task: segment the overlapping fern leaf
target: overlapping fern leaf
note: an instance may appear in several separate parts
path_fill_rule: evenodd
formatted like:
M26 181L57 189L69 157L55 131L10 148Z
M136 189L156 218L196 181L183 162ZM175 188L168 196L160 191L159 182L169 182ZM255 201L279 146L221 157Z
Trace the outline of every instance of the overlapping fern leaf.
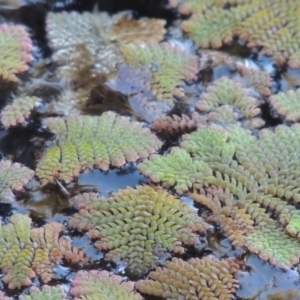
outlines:
M32 287L30 290L30 295L28 295L20 296L20 300L64 300L66 299L66 295L62 287L63 286L52 286L44 285L41 290L36 287Z
M140 170L156 182L162 182L170 186L174 186L179 193L192 188L204 190L212 186L219 188L238 198L239 202L224 203L220 199L220 203L209 204L216 216L217 221L235 245L239 247L247 246L249 250L258 254L261 258L281 267L288 267L297 263L300 257L300 244L298 240L300 233L300 212L297 205L300 200L299 186L300 182L300 174L298 170L300 162L300 125L289 127L280 125L276 128L274 132L268 129L261 130L258 140L242 127L234 126L223 129L212 127L201 128L194 132L183 136L181 149L175 148L166 156L158 157L154 156L139 165ZM194 197L196 201L205 205L211 201L208 197ZM182 173L178 171L180 165L182 169ZM225 205L224 209L219 209Z
M221 47L223 43L230 43L234 37L238 37L247 42L248 47L255 50L262 48L262 52L269 55L272 55L277 63L281 64L288 60L289 65L296 68L300 66L300 51L299 34L300 26L297 17L299 15L300 7L299 1L295 0L284 2L278 0L232 1L228 0L222 1L215 0L209 1L202 1L186 0L180 8L181 14L192 14L191 18L182 23L182 27L195 42L199 46L205 48L210 47L217 48Z
M73 227L87 231L88 236L93 239L97 239L95 246L101 250L110 250L105 256L105 260L119 259L126 260L128 264L128 268L134 272L141 273L146 271L158 262L159 255L155 253L170 251L177 253L184 253L183 244L194 244L198 242L198 236L193 232L203 232L208 229L208 225L200 218L195 213L191 212L187 205L160 188L152 188L149 186L139 186L135 189L129 188L121 190L108 199L101 198L95 194L85 194L75 197L74 202L76 206L80 209L79 213L74 215L69 223Z
M15 199L12 191L20 191L28 182L34 175L34 171L18 163L13 163L9 160L2 160L0 163L0 200L3 202L10 202Z
M172 106L173 102L174 96L183 97L183 92L180 87L184 80L188 81L193 79L198 72L198 60L197 56L191 54L186 51L181 50L179 47L166 43L144 43L142 44L132 44L122 45L121 50L124 57L128 64L132 67L144 67L150 71L152 79L151 80L151 90L156 96L158 100L166 103Z
M196 103L196 107L202 112L209 112L218 107L225 104L234 106L239 109L242 114L246 117L253 117L259 114L260 110L257 106L257 100L249 95L250 94L249 90L242 87L241 84L237 83L230 79L225 77L222 77L214 82L214 83L207 88L207 92L202 94L199 101Z
M287 91L289 92L283 93L281 92L277 94L270 97L270 103L272 107L279 115L284 117L286 120L294 122L299 122L300 120L300 89L298 89L294 91L292 90Z
M45 283L49 282L53 277L53 268L56 263L60 263L64 259L75 263L86 262L82 252L71 246L71 242L66 236L59 237L64 225L53 222L38 228L31 228L31 219L24 215L18 214L14 214L11 218L9 223L5 225L0 225L0 268L4 274L2 278L3 282L7 284L10 289L20 288L23 286L28 286L32 284L32 279L37 276Z
M205 257L201 259L197 258L193 258L187 261L183 261L182 259L174 258L170 261L167 261L165 267L159 267L154 271L150 272L150 280L141 280L137 283L137 287L141 292L155 296L162 297L166 299L218 299L227 300L234 299L234 294L238 286L237 281L234 276L239 268L237 264L231 260L220 260L209 257Z
M2 124L6 127L14 126L22 123L28 118L31 113L31 111L39 105L41 100L35 96L31 97L27 96L25 97L19 97L15 98L11 104L6 106L1 112L1 120Z
M0 72L0 76L5 80L9 81L16 82L18 79L16 75L25 71L29 68L28 64L34 59L30 53L33 47L31 39L25 27L20 25L16 25L0 24L0 59L1 63Z
M114 275L110 275L108 271L81 271L77 272L73 281L72 282L72 287L70 293L74 296L74 300L87 299L100 299L113 300L142 300L141 295L133 291L134 287L134 282L129 281L125 282L121 276Z
M63 118L50 118L45 120L45 123L51 131L57 135L57 142L45 151L46 152L37 166L36 173L44 185L57 179L69 183L74 177L78 176L81 170L94 167L104 170L108 170L109 166L119 167L123 166L126 162L134 162L140 158L144 158L155 151L161 146L161 142L151 133L149 129L143 127L140 123L134 122L130 122L127 117L118 116L112 112L107 112L99 116L70 116Z

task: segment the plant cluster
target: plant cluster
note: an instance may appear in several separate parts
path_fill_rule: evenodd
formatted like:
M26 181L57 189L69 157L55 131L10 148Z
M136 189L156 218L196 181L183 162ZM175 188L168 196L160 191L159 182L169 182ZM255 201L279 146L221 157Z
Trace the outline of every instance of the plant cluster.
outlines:
M205 257L201 259L197 258L193 258L187 261L176 258L166 262L165 267L159 267L154 271L150 272L150 280L140 280L137 284L137 288L144 293L168 299L191 299L195 300L204 299L217 299L228 300L233 299L238 286L236 279L233 277L240 267L232 260L220 260L210 257Z
M32 41L25 27L20 25L14 25L2 24L0 27L0 58L1 64L0 71L0 75L4 80L9 81L16 82L18 79L16 75L25 71L29 68L28 64L34 59L30 53L32 49Z
M173 148L170 154L163 156L153 156L148 160L139 165L139 169L153 181L160 182L169 187L174 187L179 193L192 189L205 189L212 186L225 190L238 199L228 203L210 204L216 214L216 218L225 232L236 246L246 246L250 251L258 254L262 259L267 260L278 266L287 268L297 263L300 257L298 237L300 232L300 213L296 206L300 199L299 188L300 174L298 170L300 158L299 146L300 138L300 125L295 125L291 127L278 126L274 132L268 129L261 130L258 140L250 132L237 126L233 126L226 128L207 127L201 128L194 132L183 136L180 148ZM209 197L195 197L198 202L205 204L209 203Z
M244 82L240 83L233 78L222 77L207 87L206 92L201 94L200 100L196 102L195 106L201 113L208 114L207 118L210 123L220 124L222 126L227 126L231 124L236 124L238 120L242 120L247 127L254 128L260 127L264 125L264 121L257 116L260 114L259 102L259 98L252 97L250 89L243 87Z
M69 223L72 227L87 231L87 235L92 239L96 239L95 245L98 249L110 251L105 256L105 260L119 259L126 260L128 264L128 268L134 272L139 273L145 272L156 264L159 258L159 250L163 252L167 251L181 254L185 252L183 245L193 245L199 241L198 237L195 232L204 232L208 229L208 225L194 213L190 211L187 205L160 188L153 188L149 186L139 186L135 189L128 187L127 189L119 191L108 199L100 197L95 194L83 194L78 196L73 199L75 205L80 209L79 213L74 215L71 219Z
M12 216L0 221L0 268L4 291L0 291L0 299L8 300L7 294L22 300L39 299L143 299L134 289L143 293L168 299L234 299L238 288L237 273L242 263L240 254L254 254L280 268L300 267L300 125L290 123L299 121L300 89L271 95L275 87L268 72L248 67L250 61L222 52L195 48L220 48L228 44L248 47L252 52L270 55L279 66L300 68L300 28L298 18L300 7L298 0L177 0L171 0L169 6L178 8L177 20L169 22L163 19L140 17L130 11L114 14L92 12L49 12L45 24L52 57L33 62L30 71L21 77L33 59L31 54L34 43L25 27L3 23L0 27L0 74L4 101L12 102L1 110L1 120L4 130L1 134L1 142L12 136L12 146L19 143L14 134L17 130L35 135L23 154L7 153L5 145L0 145L5 157L0 162L0 202L14 200L14 192L22 205L29 199L30 204L43 195L48 195L37 204L43 205L53 200L54 185L59 186L59 193L65 195L78 212L64 217L69 226L47 220L44 226L34 225L28 216L13 212ZM75 183L81 172L95 168L102 171L100 177L135 170L136 164L143 182L148 177L147 185L123 188L105 198L98 193L77 193L81 178ZM91 270L95 265L86 266L87 259L82 251L72 246L69 235L85 233L97 253L102 250L107 264L101 261L99 266L124 263L131 276L140 276L157 267L136 284L105 270ZM222 232L236 249L234 260L206 256L205 238L209 244L213 231L204 237L210 225L215 225L216 233ZM70 291L57 284L55 267L68 260ZM265 124L265 108L269 104L273 116L283 118L283 125L260 130ZM37 159L35 171L11 160L27 163L33 152ZM284 297L297 298L299 294L293 291L275 294L268 298ZM35 174L40 181L32 182L32 190L25 194L23 189ZM34 110L44 101L36 120L30 123ZM192 199L199 211L192 211L185 202ZM79 1L60 0L61 5L72 5ZM43 140L45 146L43 153L37 151ZM52 140L45 141L50 131ZM75 273L83 264L85 269ZM196 254L197 258L185 259ZM24 79L16 85L19 77ZM279 76L273 76L275 82Z
M101 299L114 300L142 300L141 295L133 291L134 287L134 282L128 281L125 282L121 276L114 275L110 275L108 271L97 271L93 270L91 271L81 271L77 272L75 277L72 283L72 287L70 291L71 295L74 296L74 300L87 299L99 299L100 296Z
M20 300L64 300L66 299L64 289L60 286L52 286L44 285L41 290L36 287L31 287L30 291L30 295L28 295L20 296Z
M34 175L34 171L18 163L13 163L9 160L2 160L0 163L0 171L1 169L0 178L0 197L2 202L10 202L15 199L12 191L21 191L26 184L31 180Z
M285 93L281 92L277 94L270 97L270 102L271 106L276 112L279 115L283 117L287 120L293 122L299 122L300 118L300 109L299 105L300 101L300 89L296 89L298 90L290 90Z
M187 81L194 79L199 69L197 56L186 51L182 50L178 46L174 46L169 43L152 43L135 44L130 44L122 45L121 48L122 53L127 63L132 67L144 67L150 71L151 75L151 90L157 98L158 100L166 103L172 105L174 100L174 96L181 97L184 95L182 87L180 88L184 80Z
M18 124L22 124L30 115L32 110L36 108L40 105L41 101L40 99L34 96L32 97L27 96L25 97L19 97L15 98L11 104L4 107L4 108L1 112L1 120L2 124L6 127L16 126Z
M215 0L211 1L201 0L202 1L187 0L180 6L179 11L184 15L193 15L187 20L182 22L182 28L194 41L199 47L206 48L219 48L224 44L231 43L236 36L245 41L248 47L256 51L261 48L262 53L272 56L278 64L282 64L287 61L290 66L294 68L300 67L300 46L298 36L300 27L297 17L300 9L300 5L297 0L293 0L286 3L279 0L259 0L251 1L247 0L237 1L226 0L222 1Z
M81 170L89 168L96 167L102 170L108 170L110 165L117 167L121 167L127 162L134 162L140 158L147 157L161 146L161 142L146 128L137 122L130 122L128 117L119 116L112 112L107 112L99 116L68 116L64 118L48 118L43 121L51 131L57 135L57 141L50 147L45 152L36 169L36 173L43 185L58 179L68 183L78 176Z
M15 214L10 218L10 223L4 225L0 225L0 267L4 274L2 281L7 284L10 289L20 288L23 286L28 286L32 284L32 279L37 276L45 283L49 282L53 277L53 267L64 259L76 263L83 263L86 261L82 252L72 247L69 238L60 235L64 225L53 222L38 228L31 228L31 219L25 215Z

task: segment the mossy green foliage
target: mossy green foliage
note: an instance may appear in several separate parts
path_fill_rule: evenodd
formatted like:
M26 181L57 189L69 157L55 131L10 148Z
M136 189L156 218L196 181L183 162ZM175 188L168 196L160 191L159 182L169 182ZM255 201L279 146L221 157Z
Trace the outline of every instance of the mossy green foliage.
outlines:
M195 162L191 157L185 150L175 147L174 146L168 156L163 156L155 155L151 156L149 160L139 165L139 169L144 175L149 176L152 181L157 182L162 182L166 188L170 188L174 187L176 191L180 193L189 189L190 188L200 186L199 181L203 177L207 176L212 175L209 165L204 162L198 161Z
M34 175L34 171L18 163L13 163L9 160L2 160L0 163L0 195L1 201L5 202L9 202L15 199L11 191L19 191L23 189L23 188Z
M104 270L102 271L90 270L92 271L81 271L77 272L73 281L72 282L72 287L70 291L71 295L75 296L74 300L89 299L121 300L141 300L143 299L141 295L133 291L134 287L134 282L128 281L123 281L123 278L121 276L113 275L110 276L109 272Z
M194 55L180 49L180 48L167 43L155 44L157 43L151 43L147 44L134 44L122 45L121 50L128 64L132 67L144 67L149 70L150 70L152 78L151 83L151 90L156 96L158 100L166 103L172 105L174 100L174 96L183 96L183 91L179 87L182 83L183 80L192 80L198 72L198 58Z
M44 185L57 179L68 183L78 176L81 171L86 169L95 167L104 170L108 170L109 166L119 167L123 166L126 162L134 162L140 158L144 158L155 151L161 146L161 142L152 134L148 128L144 128L141 123L134 122L130 122L128 117L118 116L112 112L107 112L99 116L70 116L63 118L54 118L46 119L45 122L51 131L57 135L57 141L51 147L47 149L37 167L36 173Z
M191 18L182 23L182 27L195 42L199 47L208 48L208 47L219 48L224 44L232 42L234 37L238 37L246 41L248 47L256 49L262 48L263 53L273 56L276 62L281 64L287 61L291 67L300 67L300 43L297 37L300 30L300 25L297 20L300 9L300 4L298 0L294 0L286 2L278 0L257 0L251 1L247 0L237 1L226 0L224 1L214 0L210 1L204 0L186 0L180 8L181 14L192 14Z
M260 109L257 106L257 100L250 96L250 90L242 87L242 85L238 83L231 79L225 77L221 77L208 87L206 93L201 94L200 100L196 103L196 107L202 112L207 113L215 109L220 106L230 105L236 108L240 111L243 116L251 118L255 116L260 113Z
M277 94L270 97L270 103L273 108L278 114L286 119L286 120L294 122L299 122L300 120L300 89L298 89L294 91L292 90L287 91L289 92L283 93L281 92Z
M298 249L300 245L296 238L300 235L300 212L296 206L300 199L299 187L300 183L300 174L299 170L300 158L300 125L295 125L291 127L278 126L274 132L267 129L261 131L258 139L247 131L237 126L221 129L214 127L201 128L190 134L183 136L181 144L182 149L176 149L166 156L158 157L153 157L139 165L139 169L154 181L174 185L178 192L194 187L204 189L210 186L215 186L228 191L239 199L238 203L232 205L245 208L247 213L254 222L255 233L245 232L251 236L246 244L248 248L256 253L261 253L261 257L279 266L286 267L293 265L299 260L300 254ZM263 244L260 243L262 233L261 229L265 226L270 226L279 230L275 231L275 238L270 235L270 239ZM199 174L196 166L200 164L206 168L206 173ZM180 162L184 171L181 176L176 167ZM283 247L276 242L281 239L285 241L287 246ZM226 217L233 218L233 222L238 222L231 214L234 210ZM270 211L276 220L269 216ZM187 163L181 163L183 157ZM180 158L173 153L180 153ZM189 174L188 178L184 174Z
M60 12L51 12L47 14L46 23L47 36L49 41L49 45L53 51L52 59L61 66L63 65L65 70L59 68L63 75L74 72L74 68L79 66L73 63L86 63L85 68L91 63L91 70L104 74L108 74L114 71L117 64L124 62L120 53L118 44L110 40L109 32L112 24L118 20L110 17L107 13L75 12L76 11L69 12L64 11ZM77 55L82 45L85 49L85 60L81 60Z
M19 97L15 98L11 104L6 106L1 112L1 120L2 124L6 127L15 126L18 124L22 123L28 118L31 113L31 111L39 105L41 100L38 98L34 96L30 97L31 96L27 96L25 97Z
M33 60L33 58L30 53L32 49L32 42L27 31L25 27L20 25L15 25L1 24L0 27L0 76L5 80L15 82L18 80L16 74L26 71L29 68L28 63Z
M300 255L300 246L298 241L283 233L282 229L278 228L274 226L268 226L266 227L259 227L246 237L246 245L250 251L258 254L261 259L270 261L270 263L283 268L287 268L298 263Z
M99 240L94 244L98 249L110 251L105 255L105 260L120 259L128 261L128 268L134 272L140 273L146 271L153 266L157 262L159 258L155 253L161 251L172 251L176 253L184 253L183 244L194 244L198 242L198 236L193 232L204 232L208 227L206 223L194 213L190 211L187 205L160 188L152 188L149 186L138 186L136 189L128 188L124 190L120 190L110 198L106 199L99 197L95 194L85 194L75 197L74 202L77 207L81 209L69 222L72 227L87 231L90 238Z
M237 264L231 260L219 260L212 257L205 257L201 259L195 258L185 261L179 258L173 258L172 261L167 261L165 267L159 267L154 271L150 272L149 278L151 279L138 281L137 288L143 293L165 298L166 299L216 299L229 300L234 298L234 293L238 287L237 282L234 276L239 268Z
M28 295L20 296L20 300L63 300L67 299L63 289L62 286L50 286L44 285L40 291L37 287L32 287L30 290L30 295Z
M20 288L23 286L28 286L32 284L32 280L37 274L43 282L49 282L53 277L53 271L54 263L59 263L62 258L76 262L83 262L83 253L72 247L69 240L59 236L64 226L58 223L50 223L42 227L31 229L31 219L24 215L18 214L14 214L11 218L9 223L5 225L0 225L0 268L4 274L2 280L7 284L10 289Z

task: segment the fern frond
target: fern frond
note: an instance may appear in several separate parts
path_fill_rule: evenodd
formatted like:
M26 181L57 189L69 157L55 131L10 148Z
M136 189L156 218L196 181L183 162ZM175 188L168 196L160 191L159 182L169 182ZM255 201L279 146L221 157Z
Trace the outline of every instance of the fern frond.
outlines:
M101 14L86 12L82 13L74 12L67 12L65 11L58 13L49 12L46 21L46 28L50 46L53 51L53 60L64 66L65 69L72 68L72 56L76 54L76 47L84 44L88 52L88 56L93 67L97 72L107 74L111 72L115 69L117 64L123 62L122 56L120 55L119 46L115 43L111 43L109 35L109 30L112 24L116 19L114 18L110 18L107 13L99 13ZM117 15L117 20L121 17Z
M224 44L229 44L235 36L245 41L248 47L255 51L262 47L262 52L273 57L278 64L282 64L287 61L291 67L296 68L300 67L300 44L297 38L293 38L298 35L300 24L297 18L300 9L300 5L297 0L293 0L286 3L279 1L259 0L251 1L247 0L239 1L233 1L229 0L221 1L215 0L209 1L204 1L186 0L180 9L182 14L192 14L191 18L182 22L182 28L195 42L199 47L206 48L210 47L215 48L219 48Z
M152 188L149 186L139 186L135 189L129 188L121 190L108 199L101 198L94 194L86 194L80 195L74 198L75 205L80 208L80 212L72 217L69 223L72 227L87 231L90 238L99 240L94 244L98 249L110 251L105 255L105 260L111 260L117 258L124 260L128 262L128 268L135 272L139 273L144 272L156 264L158 258L155 254L156 248L166 251L172 251L176 253L182 253L185 251L181 244L195 244L198 240L198 236L193 232L203 232L208 229L208 225L188 208L189 207L160 188Z
M36 97L32 97L26 96L27 97L23 97L15 98L12 103L12 104L5 106L3 110L1 112L1 120L2 124L6 127L16 126L16 125L24 122L29 116L32 110L37 107L40 103L40 99Z
M142 296L139 294L133 291L134 287L134 282L129 281L125 282L121 276L114 275L110 275L108 271L93 271L81 271L77 272L73 281L72 282L72 287L70 291L71 295L73 295L75 300L86 299L98 299L100 294L103 299L110 300L142 300Z
M18 25L14 25L2 24L0 27L0 60L1 64L0 71L0 76L5 80L9 81L16 82L18 79L16 75L25 71L29 69L28 63L34 59L30 53L32 49L32 42L27 31L24 26Z
M172 136L170 137L178 136L184 133L188 133L194 131L201 124L206 124L205 120L201 119L201 117L196 113L195 113L190 117L188 116L183 114L182 116L175 115L169 116L162 116L156 119L154 123L152 124L151 129L166 136Z
M289 268L299 262L300 252L300 242L286 235L283 231L278 228L274 227L263 227L261 228L256 228L246 239L246 245L251 252L257 253L260 258L266 261L270 260L270 263L282 268Z
M10 202L16 199L14 197L13 191L20 191L28 182L34 175L34 171L28 168L17 163L13 163L9 160L2 160L0 163L0 200L3 202Z
M239 109L242 114L246 117L254 117L260 113L260 110L257 106L257 100L249 95L250 91L244 88L238 83L233 80L226 77L221 77L208 87L206 93L201 94L200 100L196 103L196 107L202 112L209 112L221 105L230 105L235 107Z
M193 79L198 72L198 57L180 49L179 47L166 43L157 44L153 43L146 43L137 45L133 44L123 45L121 47L122 54L129 65L133 67L145 66L150 72L152 77L151 84L151 90L156 96L158 100L166 103L172 106L174 96L182 96L183 92L179 87L184 80L188 81Z
M300 120L300 89L298 89L294 91L292 90L287 91L289 92L283 93L281 92L277 94L270 97L270 103L274 110L281 116L282 116L288 120L288 121L297 122Z
M30 290L30 295L28 295L20 296L20 300L64 300L66 299L66 295L62 287L60 286L52 286L44 285L40 291L40 289L36 287L32 287Z
M64 226L58 223L50 223L40 228L31 228L31 218L20 214L14 214L10 220L11 222L5 225L0 225L0 268L4 274L2 280L6 283L10 289L20 288L23 286L28 286L32 284L32 279L37 275L41 278L43 282L49 282L53 277L53 268L56 263L60 263L63 259L83 263L87 260L83 257L83 253L72 247L69 239L67 243L64 236L59 237ZM74 255L70 257L70 251Z
M227 128L203 127L194 132L183 136L181 144L182 149L174 148L174 153L184 153L186 163L182 165L182 169L194 167L198 164L205 164L210 173L199 176L185 188L201 189L200 196L194 191L192 198L209 207L213 212L212 220L219 224L222 229L235 246L241 248L245 246L251 251L258 254L261 258L283 268L288 268L297 263L300 257L299 247L300 225L300 213L298 207L300 200L300 174L299 170L300 160L300 126L297 124L290 127L280 125L273 131L266 129L261 130L258 138L252 136L250 132L238 126L232 126ZM174 182L186 182L187 180L184 172L174 172L175 156L172 152L166 156L151 159L142 163L140 167L146 175L154 181L161 181L168 186L171 173ZM219 195L226 192L231 197L231 201L221 201L218 195L207 197L212 186L222 191ZM163 165L168 162L168 169ZM233 196L237 197L238 201L233 200ZM188 178L195 178L190 174Z
M104 170L108 170L110 164L115 167L121 167L127 162L134 162L138 159L147 157L161 146L161 142L146 128L143 128L141 124L136 122L130 122L128 118L119 116L112 112L106 112L99 117L83 116L76 117L70 116L63 118L50 118L45 120L45 123L58 137L57 143L48 149L37 166L36 174L41 180L43 185L52 182L56 179L62 180L68 183L78 176L81 170L94 167Z
M195 187L200 186L201 178L209 176L213 173L212 172L209 166L204 162L194 162L190 156L185 150L178 148L174 147L168 156L164 156L154 155L150 157L148 161L144 161L144 162L138 165L139 170L145 175L149 177L154 182L163 182L163 185L168 188L174 187L179 194L185 191L194 186Z
M167 261L164 268L159 267L154 271L150 272L150 280L141 280L137 282L137 288L143 293L159 297L170 299L218 299L229 300L234 298L234 294L238 286L237 281L234 276L239 268L238 265L231 260L219 260L212 257L205 257L201 259L195 258L185 261L179 258L173 258L172 261Z

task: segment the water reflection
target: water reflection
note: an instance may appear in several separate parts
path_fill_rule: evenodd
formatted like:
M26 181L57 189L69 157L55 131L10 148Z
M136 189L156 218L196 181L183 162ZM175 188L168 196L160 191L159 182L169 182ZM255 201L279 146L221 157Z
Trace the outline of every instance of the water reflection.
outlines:
M133 187L133 188L140 184L144 184L149 182L149 180L139 173L137 169L135 164L131 163L132 164L127 164L122 168L109 171L105 172L97 170L88 171L79 176L78 181L78 185L92 185L96 186L98 190L103 196L108 197L112 192L116 192L119 189L124 189L128 186Z
M240 289L238 291L237 296L242 299L261 300L265 300L267 296L273 293L279 289L285 291L291 289L291 288L300 290L299 279L299 275L297 270L288 270L284 271L269 264L260 260L257 256L251 255L244 264L251 270L246 272L240 271L238 275L238 281L240 285Z

